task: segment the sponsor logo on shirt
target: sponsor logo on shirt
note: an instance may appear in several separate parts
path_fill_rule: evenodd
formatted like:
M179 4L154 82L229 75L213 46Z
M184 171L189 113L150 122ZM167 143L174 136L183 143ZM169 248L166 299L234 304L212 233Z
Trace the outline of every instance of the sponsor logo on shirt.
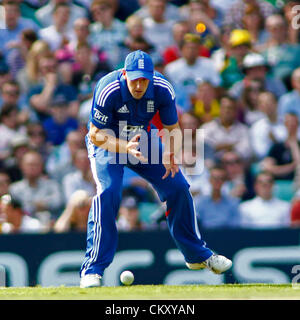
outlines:
M135 126L133 125L127 125L126 122L122 122L122 120L119 124L120 128L120 136L125 137L127 137L132 134L136 134L140 132L144 127L144 125Z
M105 115L98 110L95 110L94 115L94 119L101 124L106 124L108 120L108 116Z
M130 112L126 104L124 105L119 109L116 111L119 113L129 113Z

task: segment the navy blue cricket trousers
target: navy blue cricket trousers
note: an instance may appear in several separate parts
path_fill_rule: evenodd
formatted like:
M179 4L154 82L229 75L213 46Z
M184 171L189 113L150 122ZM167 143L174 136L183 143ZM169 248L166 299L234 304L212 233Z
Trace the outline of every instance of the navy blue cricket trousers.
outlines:
M117 163L111 163L116 158L116 154L94 146L87 135L86 140L92 170L95 181L97 185L97 193L93 198L92 205L89 214L87 230L87 245L85 258L81 267L80 274L98 274L102 276L105 270L113 260L114 255L116 250L118 237L116 224L116 220L121 200L123 171L125 164ZM210 257L213 253L206 245L202 239L198 229L193 200L189 190L189 185L180 171L172 179L171 174L162 181L162 177L166 172L159 155L159 163L155 164L126 164L131 169L151 183L162 201L166 201L167 209L167 222L170 233L178 248L182 253L187 263L199 263ZM157 143L160 155L162 152L162 145L159 138Z

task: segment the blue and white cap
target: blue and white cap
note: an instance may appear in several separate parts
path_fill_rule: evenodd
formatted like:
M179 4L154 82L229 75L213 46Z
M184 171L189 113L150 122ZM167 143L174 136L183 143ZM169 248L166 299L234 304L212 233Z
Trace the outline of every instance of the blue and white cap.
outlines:
M144 78L148 79L152 82L153 76L154 68L152 60L150 56L146 53L140 50L138 50L128 54L125 60L125 69L129 80L135 80L139 78Z

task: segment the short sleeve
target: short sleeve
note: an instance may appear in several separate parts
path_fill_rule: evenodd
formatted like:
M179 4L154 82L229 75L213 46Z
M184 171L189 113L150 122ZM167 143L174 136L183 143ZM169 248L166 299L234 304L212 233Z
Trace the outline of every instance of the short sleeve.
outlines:
M92 108L90 120L96 127L100 129L109 128L112 121L113 115L113 109L116 102L118 89L120 89L119 81L115 81L108 83L104 83L100 81L96 87L93 98Z
M268 157L273 158L278 162L279 159L281 154L284 152L284 149L281 143L276 143L271 146L267 155Z
M164 78L158 77L154 77L154 86L157 87L157 93L158 91L157 97L159 104L159 113L161 121L164 125L172 125L178 122L178 119L176 105L175 100L176 98L174 89L170 83Z

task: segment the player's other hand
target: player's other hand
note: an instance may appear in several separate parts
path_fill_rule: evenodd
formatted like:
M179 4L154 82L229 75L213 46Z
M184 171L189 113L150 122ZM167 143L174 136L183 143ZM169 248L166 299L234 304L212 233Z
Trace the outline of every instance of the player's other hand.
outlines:
M141 161L142 162L148 162L148 159L144 157L140 151L138 150L139 146L139 142L140 140L141 134L138 134L131 138L127 144L127 153L130 154Z
M171 177L174 178L175 174L179 172L179 168L177 164L175 162L175 156L173 152L164 152L162 162L166 169L166 171L162 178L163 179L167 178L171 172Z

